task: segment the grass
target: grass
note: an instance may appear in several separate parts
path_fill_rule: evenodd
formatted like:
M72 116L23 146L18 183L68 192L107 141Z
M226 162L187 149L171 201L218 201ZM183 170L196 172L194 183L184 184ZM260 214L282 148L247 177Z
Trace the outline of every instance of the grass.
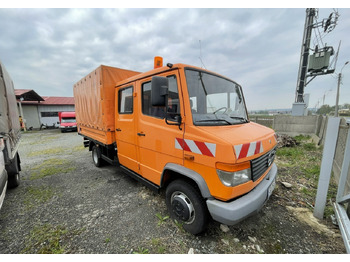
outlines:
M138 247L138 250L133 252L133 254L149 254L149 250L145 248L141 247Z
M28 157L33 157L47 155L58 155L69 154L85 150L84 146L83 145L79 145L71 148L65 148L61 147L51 148L43 150L37 151L33 151L27 154Z
M21 253L28 254L58 254L71 253L63 243L69 240L76 235L78 235L84 230L76 230L72 231L61 225L55 226L48 224L43 225L35 226L30 232L26 239L25 246Z
M293 202L304 203L305 207L312 208L316 197L318 183L320 172L321 163L323 151L323 147L319 147L314 143L310 142L311 137L299 135L295 138L298 144L296 147L284 147L277 150L277 164L279 168L279 181L288 182L293 185L292 189L294 194L283 192L283 190L279 190L279 194L285 194L286 199L287 198L294 196ZM328 198L330 199L334 199L336 195L336 185L334 181L330 182ZM332 206L326 207L325 218L329 217L332 213Z
M39 179L57 174L67 173L71 172L75 170L75 169L76 168L71 166L71 161L63 159L56 158L52 158L44 161L40 164L32 168L33 172L31 174L29 179L32 180Z
M33 151L28 154L29 157L33 157L42 155L46 155L61 154L63 151L64 153L64 148L60 147L55 147L57 148L50 148L45 150L37 151Z
M156 216L159 220L158 222L158 226L162 225L165 221L169 219L169 216L163 216L159 213L157 213Z
M54 195L54 191L51 187L43 186L37 187L31 186L27 188L27 192L25 195L24 202L26 209L30 209L39 204L41 204L45 203L51 199Z

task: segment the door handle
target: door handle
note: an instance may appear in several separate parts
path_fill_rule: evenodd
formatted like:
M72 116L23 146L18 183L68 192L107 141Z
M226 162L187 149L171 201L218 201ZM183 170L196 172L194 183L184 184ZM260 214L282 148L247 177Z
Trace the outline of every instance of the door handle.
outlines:
M119 128L117 128L116 131L118 132L123 131Z
M137 133L138 136L145 136L145 134L143 133Z

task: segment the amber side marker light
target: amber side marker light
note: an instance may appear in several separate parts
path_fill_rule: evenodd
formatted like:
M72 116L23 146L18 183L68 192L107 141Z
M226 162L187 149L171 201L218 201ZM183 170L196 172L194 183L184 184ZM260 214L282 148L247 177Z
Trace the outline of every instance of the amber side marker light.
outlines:
M163 58L159 56L155 56L157 57L154 57L154 69L159 68L163 66Z

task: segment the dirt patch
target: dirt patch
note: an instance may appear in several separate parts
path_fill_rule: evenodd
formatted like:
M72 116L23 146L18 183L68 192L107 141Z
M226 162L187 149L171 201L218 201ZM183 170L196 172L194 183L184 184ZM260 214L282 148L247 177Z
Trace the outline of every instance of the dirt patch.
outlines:
M184 231L181 226L169 219L163 192L158 195L123 173L121 169L111 166L97 168L93 165L90 152L82 147L83 139L75 133L60 133L58 129L24 133L20 149L22 163L21 184L17 189L8 190L0 215L0 253L60 253L105 254L149 253L174 254L200 253L205 254L269 254L283 253L298 254L347 253L338 229L330 221L331 209L327 210L325 220L315 222L311 215L317 181L316 172L321 156L320 149L304 143L298 145L299 150L282 151L277 156L277 163L279 170L276 188L268 203L259 213L234 226L224 227L213 221L209 225L208 230L200 236L194 236ZM288 182L292 187L285 187L281 182Z

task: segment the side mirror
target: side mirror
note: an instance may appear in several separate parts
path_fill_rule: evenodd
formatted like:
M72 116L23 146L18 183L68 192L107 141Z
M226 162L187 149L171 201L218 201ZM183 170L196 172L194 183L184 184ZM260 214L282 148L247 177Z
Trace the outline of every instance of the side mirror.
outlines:
M153 78L152 76L151 87L151 102L152 106L156 106L163 107L167 105L168 88L169 84L168 83L168 79L165 77L154 76Z

